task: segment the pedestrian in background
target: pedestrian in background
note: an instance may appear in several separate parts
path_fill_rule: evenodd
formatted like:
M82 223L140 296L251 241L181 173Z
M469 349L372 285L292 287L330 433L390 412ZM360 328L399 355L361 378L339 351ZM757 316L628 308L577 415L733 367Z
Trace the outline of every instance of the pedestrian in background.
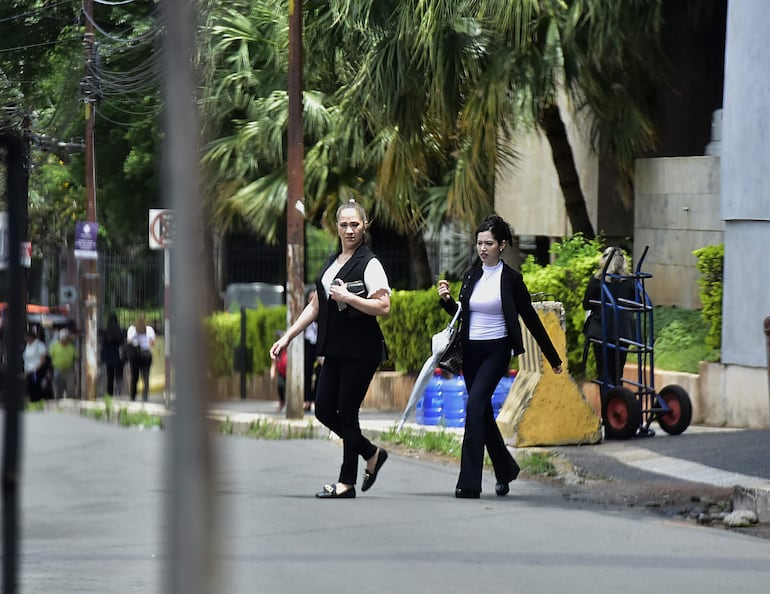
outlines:
M52 369L53 367L53 385L54 397L58 399L66 397L71 398L77 398L76 387L76 362L78 359L78 354L77 349L74 343L73 336L67 328L59 330L58 339L51 344L49 350Z
M26 334L26 344L23 353L23 367L26 378L28 394L31 401L36 402L44 398L46 394L50 391L50 379L48 375L50 365L48 357L48 352L44 343L38 336L38 334L34 328L29 328Z
M318 331L318 325L316 321L312 321L304 331L304 411L310 411L315 398L315 390L320 369L322 364L316 354L316 347ZM315 288L308 293L306 301L306 305L308 305L316 292Z
M389 315L391 290L382 264L364 243L365 232L369 223L363 206L351 200L338 208L336 216L341 249L325 263L316 282L316 292L297 320L270 349L271 358L277 359L293 339L300 334L314 321L318 321L317 354L325 358L316 393L315 412L317 419L343 439L343 459L337 483L325 485L322 491L315 494L319 498L354 498L359 455L367 462L361 490L366 492L374 483L388 455L385 450L374 445L362 434L359 422L359 410L373 376L381 361L386 358L384 339L376 318Z
M119 324L116 313L111 313L108 318L107 324L102 337L102 342L100 354L101 362L105 365L107 382L106 392L111 396L120 395L122 391L124 368L127 357L126 348L126 340L122 329Z
M615 311L610 307L605 307L609 314L604 322L603 331L601 300L608 304L608 297L602 297L602 278L605 265L607 265L607 274L605 285L617 304L623 299L635 302L635 284L630 275L624 254L619 248L609 247L603 251L599 267L588 283L583 300L583 308L588 311L588 317L584 323L585 345L592 344L596 361L598 378L615 386L620 386L627 355L627 347L620 343L620 338L633 338L635 327L634 315L628 311L619 310ZM604 354L606 349L606 368ZM611 258L608 266L607 259Z
M283 350L278 357L272 360L269 374L271 381L275 381L279 400L277 412L281 412L285 406L285 400L286 380L288 356L287 351ZM279 339L284 333L279 330L278 335Z
M464 273L459 298L462 324L460 332L463 349L463 374L468 394L465 428L462 446L460 472L454 495L459 498L479 498L481 491L484 451L485 445L494 468L497 495L504 496L509 492L509 483L517 478L520 468L506 446L495 420L491 400L494 391L501 378L508 373L512 353L517 356L525 351L519 321L520 316L535 339L555 373L562 373L561 360L531 302L530 295L521 274L502 261L501 254L513 242L509 225L500 216L488 216L475 231L477 261ZM451 298L448 280L441 280L437 283L441 306L452 316L456 313L459 304Z
M141 375L143 383L143 401L148 401L150 367L152 363L152 348L156 340L156 336L153 328L147 325L143 316L139 316L135 324L129 327L127 333L127 344L131 346L130 364L131 372L131 386L130 397L132 401L136 399L138 379Z

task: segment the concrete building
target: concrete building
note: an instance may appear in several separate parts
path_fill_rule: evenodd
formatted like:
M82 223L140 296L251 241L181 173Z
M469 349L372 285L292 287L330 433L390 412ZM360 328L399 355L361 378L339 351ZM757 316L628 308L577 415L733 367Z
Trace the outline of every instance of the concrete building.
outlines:
M770 13L762 0L715 1L694 28L684 2L664 2L667 27L664 41L674 69L671 86L660 90L662 114L657 126L661 140L658 151L637 163L634 197L623 196L613 189L612 177L587 147L587 133L579 120L565 121L574 150L578 172L594 228L622 246L632 236L635 260L647 244L651 247L643 268L655 276L647 288L655 304L700 308L694 249L721 242L725 243L722 363L702 366L697 416L703 422L716 425L770 427L767 357L763 320L770 315L770 134L770 74L763 66L770 52L763 36L770 27ZM534 133L514 146L523 159L497 175L496 210L513 224L516 233L557 238L571 234L547 141ZM571 113L568 104L562 100L562 115ZM539 208L531 208L535 197Z

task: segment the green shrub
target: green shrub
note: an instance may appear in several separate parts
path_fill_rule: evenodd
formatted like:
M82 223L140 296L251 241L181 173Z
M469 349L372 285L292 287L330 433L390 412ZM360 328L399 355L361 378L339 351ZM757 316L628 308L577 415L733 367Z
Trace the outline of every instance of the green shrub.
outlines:
M203 323L208 342L210 359L209 370L212 377L230 376L234 371L233 351L240 343L241 313L218 312L208 317ZM270 366L269 348L276 339L278 331L286 328L286 306L264 307L246 310L246 347L250 350L252 358L252 371L257 374L265 372Z
M419 371L427 358L431 355L431 336L446 327L450 320L449 316L439 305L439 299L435 288L412 291L393 291L391 298L391 312L388 318L379 320L389 352L390 361L397 371L408 372ZM459 292L459 282L453 286L453 296Z
M568 364L572 375L583 373L582 364L584 337L582 331L586 313L582 306L582 302L589 279L598 267L603 247L600 239L586 240L580 233L570 238L554 244L551 249L554 259L553 263L544 267L536 264L530 255L522 266L525 283L533 297L538 293L544 293L544 298L560 302L564 305Z
M654 312L654 362L655 368L692 373L698 373L700 361L714 361L719 359L718 351L708 346L705 341L708 328L701 316L701 312L694 310L685 310L673 307L655 307ZM632 356L628 359L633 362Z
M706 344L713 349L721 349L723 281L724 244L703 247L692 253L698 258L697 267L703 276L697 281L701 289L700 296L703 305L702 316L704 321L708 324L709 328L705 338Z

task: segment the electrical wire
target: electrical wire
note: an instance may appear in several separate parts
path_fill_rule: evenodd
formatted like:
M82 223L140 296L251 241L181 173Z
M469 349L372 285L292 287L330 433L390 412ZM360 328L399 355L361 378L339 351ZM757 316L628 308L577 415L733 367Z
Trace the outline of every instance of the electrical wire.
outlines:
M12 21L25 18L30 16L34 16L41 13L45 14L46 18L57 20L68 21L71 19L62 19L55 17L49 15L50 11L55 8L65 4L70 4L69 0L60 0L60 1L50 5L45 5L33 10L0 19L0 23Z

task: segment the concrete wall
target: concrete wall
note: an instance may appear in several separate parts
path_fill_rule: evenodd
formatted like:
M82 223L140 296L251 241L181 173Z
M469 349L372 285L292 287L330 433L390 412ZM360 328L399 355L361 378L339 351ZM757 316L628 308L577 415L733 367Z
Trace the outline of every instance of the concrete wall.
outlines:
M695 157L644 159L637 161L635 176L634 266L641 256L645 246L650 248L641 269L653 275L646 288L654 304L692 309L698 309L702 306L699 296L697 261L692 252L699 248L723 242L724 225L720 217L720 157Z
M508 221L516 234L562 237L571 235L571 227L567 217L563 198L547 138L539 132L534 131L526 135L517 136L511 147L518 157L514 163L501 165L496 175L495 208L499 215ZM591 153L584 126L580 126L570 115L571 111L565 98L560 101L561 114L565 121L568 137L575 153L575 159L590 218L595 226L597 218L598 171L598 159Z
M761 368L767 365L766 350L762 326L763 319L770 314L770 189L770 73L764 65L770 60L770 46L766 42L770 19L767 3L762 0L744 0L728 4L725 86L723 114L722 171L722 216L726 225L724 302L723 311L722 363ZM767 391L766 379L762 383Z

